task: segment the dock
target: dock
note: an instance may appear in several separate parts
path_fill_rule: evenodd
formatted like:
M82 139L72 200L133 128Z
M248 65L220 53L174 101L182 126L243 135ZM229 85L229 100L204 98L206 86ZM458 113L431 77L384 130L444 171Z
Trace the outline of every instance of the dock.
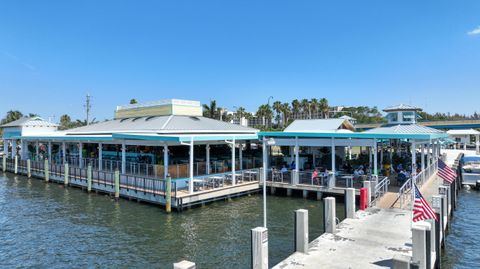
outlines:
M388 208L371 207L364 211L357 211L354 218L347 218L338 225L335 233L325 233L308 244L308 253L296 252L272 268L280 269L302 268L306 269L315 268L396 268L394 259L401 256L410 258L413 254L412 229L412 213L410 205L403 208L398 208L398 201ZM435 174L421 186L421 191L425 199L430 203L433 195L438 194L439 187L444 182ZM472 152L456 150L447 150L444 158L447 165L453 166L461 155L470 154ZM453 212L455 200L450 203ZM393 199L386 194L384 199ZM432 267L434 269L435 261L433 256ZM440 239L443 240L443 234Z

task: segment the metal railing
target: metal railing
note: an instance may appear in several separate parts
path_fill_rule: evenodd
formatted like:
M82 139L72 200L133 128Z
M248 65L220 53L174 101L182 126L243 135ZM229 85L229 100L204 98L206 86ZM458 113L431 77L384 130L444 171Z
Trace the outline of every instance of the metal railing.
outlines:
M370 206L372 206L376 204L376 202L388 192L388 190L390 183L390 179L387 177L383 177L383 179L379 180L377 184L375 186L373 192L373 198L370 204Z
M422 171L416 175L412 175L400 188L398 194L398 200L400 204L400 208L404 209L404 207L409 205L412 199L411 196L411 191L413 186L413 182L419 186L423 185L427 180L437 172L438 168L438 160L436 160Z

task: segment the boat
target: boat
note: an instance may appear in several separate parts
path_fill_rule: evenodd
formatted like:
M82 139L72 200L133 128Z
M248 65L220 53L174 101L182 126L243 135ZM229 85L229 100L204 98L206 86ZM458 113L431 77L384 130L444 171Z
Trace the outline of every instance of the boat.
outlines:
M475 188L480 189L480 155L474 155L470 156L467 156L463 157L462 162L463 163L462 168L462 177L463 179L462 184L464 185L468 185Z

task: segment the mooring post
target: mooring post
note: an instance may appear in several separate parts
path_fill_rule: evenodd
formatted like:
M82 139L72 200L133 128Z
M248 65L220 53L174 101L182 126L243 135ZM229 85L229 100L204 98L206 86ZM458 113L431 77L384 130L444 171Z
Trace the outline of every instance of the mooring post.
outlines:
M411 264L411 257L406 255L404 255L398 254L394 256L392 260L392 269L410 269L411 267L410 262Z
M252 252L251 269L268 269L268 229L264 227L258 227L251 230L251 246Z
M344 193L345 197L345 214L346 218L355 218L355 189L353 188L347 188Z
M444 221L442 208L443 204L442 197L441 195L433 195L432 198L432 207L434 210L437 217L438 221L435 221L434 226L435 224L435 243L436 261L437 265L435 266L437 269L440 264L441 253L440 250L442 243L444 235L443 224Z
M7 167L6 166L6 155L3 155L2 165L3 167L3 172L6 172Z
M426 268L426 254L427 256L426 249L426 234L425 227L421 225L414 224L412 228L412 263L416 264L420 269L425 268Z
M371 181L364 181L363 183L363 187L367 189L367 207L369 207L371 203L372 199L372 192Z
M294 215L295 219L295 250L296 252L300 252L306 254L308 254L309 243L308 220L308 210L303 209L299 209L297 210L296 210Z
M423 226L425 229L425 243L426 263L426 268L432 268L431 262L432 258L432 252L434 249L434 237L431 223L427 221L419 221L421 222L417 222L417 225Z
M92 167L90 163L87 167L87 191L90 192L91 192L92 188Z
M15 155L14 160L14 174L18 174L18 157L19 156Z
M27 159L27 177L30 178L31 178L31 160L29 159Z
M64 185L67 186L68 186L69 182L69 165L70 164L66 163L64 165Z
M166 212L169 213L171 212L171 177L169 173L166 178L166 183L165 181L166 187Z
M44 170L45 182L49 182L49 164L48 159L45 159L44 162Z
M120 196L120 175L119 170L116 170L114 174L114 184L115 194L115 198L118 202L118 200Z
M326 197L328 198L324 198L324 225L325 233L330 233L334 234L336 231L336 211L335 198L333 197Z
M174 263L173 266L174 269L196 269L196 267L195 263L188 261L185 260L178 263Z

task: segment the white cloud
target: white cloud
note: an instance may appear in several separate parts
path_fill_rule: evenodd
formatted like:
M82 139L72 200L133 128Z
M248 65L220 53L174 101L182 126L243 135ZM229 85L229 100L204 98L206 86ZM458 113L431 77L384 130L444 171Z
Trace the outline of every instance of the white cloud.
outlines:
M479 35L480 33L480 26L478 26L478 27L466 33L469 35Z

